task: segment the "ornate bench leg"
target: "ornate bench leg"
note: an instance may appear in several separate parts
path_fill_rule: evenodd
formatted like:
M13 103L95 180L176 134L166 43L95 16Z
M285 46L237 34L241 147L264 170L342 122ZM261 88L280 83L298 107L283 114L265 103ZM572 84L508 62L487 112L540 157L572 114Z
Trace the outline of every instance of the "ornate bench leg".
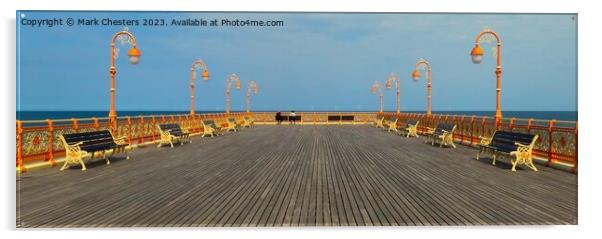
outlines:
M515 170L517 163L518 165L519 159L517 155L517 158L513 160L511 160L512 166L511 172L512 170L512 172L516 172L516 168Z
M476 156L476 160L480 160L480 154L482 154L484 150L484 147L481 147L481 148L477 154Z
M67 168L68 168L69 162L70 164L70 159L66 159L64 164L63 165L60 169L60 171L62 171Z
M494 151L493 156L492 165L496 165L496 161L497 157L498 154L495 152Z

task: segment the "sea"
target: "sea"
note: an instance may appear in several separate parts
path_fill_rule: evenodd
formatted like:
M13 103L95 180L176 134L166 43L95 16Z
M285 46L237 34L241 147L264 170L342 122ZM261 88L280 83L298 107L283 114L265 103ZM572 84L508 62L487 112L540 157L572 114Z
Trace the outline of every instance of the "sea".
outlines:
M108 117L108 111L16 111L16 120L33 120L56 119L84 118L99 117ZM544 120L549 120L553 119L563 121L578 121L578 111L503 111L503 117L508 118L512 117L519 118L530 118ZM190 111L118 111L116 115L121 116L159 115L167 115L188 114ZM493 117L495 111L433 111L433 114L477 116L489 116ZM216 111L199 111L198 114L207 113L223 113L223 111L218 112ZM422 111L402 111L408 113L425 113ZM341 112L363 112L361 111L351 111L337 110ZM254 111L257 112L276 112L274 111ZM300 113L304 111L296 111ZM310 111L313 112L320 112L318 111Z

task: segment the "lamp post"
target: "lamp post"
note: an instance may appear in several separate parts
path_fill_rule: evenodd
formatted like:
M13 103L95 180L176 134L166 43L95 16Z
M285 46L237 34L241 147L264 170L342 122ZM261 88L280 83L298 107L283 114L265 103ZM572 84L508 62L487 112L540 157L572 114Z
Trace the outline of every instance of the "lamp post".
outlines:
M240 89L240 85L241 85L239 76L235 74L230 74L232 75L229 75L226 81L226 113L230 113L231 91L232 81L236 82L235 83L235 87L236 89Z
M382 113L383 111L383 99L384 93L382 88L382 84L378 81L375 81L371 88L371 93L374 94L376 94L378 90L379 92L379 112Z
M255 95L257 94L258 90L257 84L253 81L250 81L248 84L247 88L246 97L246 112L249 113L250 113L250 102L251 92Z
M209 80L209 72L206 65L202 59L197 59L192 63L191 68L190 92L191 96L190 101L190 115L193 116L195 115L194 104L194 82L196 73L196 69L197 70L202 68L202 78L205 82Z
M480 46L480 41L483 36L487 35L491 35L496 39L497 43L497 58L495 74L496 74L496 111L494 116L496 128L498 127L502 117L501 106L501 77L502 73L501 62L501 49L502 45L501 40L498 34L491 30L487 29L480 32L477 36L475 40L475 47L471 50L472 62L478 65L482 61L484 53L483 49Z
M391 89L392 87L392 82L395 81L396 85L397 92L396 104L396 108L397 114L400 114L400 77L393 73L391 73L388 78L385 84L387 89Z
M128 40L132 47L128 52L129 60L131 64L138 64L141 54L141 52L137 49L137 45L135 37L127 30L123 30L114 34L111 41L110 48L111 54L109 74L110 74L110 109L108 117L111 130L113 134L117 134L117 115L115 109L115 74L116 76L115 60L116 56L115 51L115 43L118 37L123 37Z
M420 74L419 67L421 66L425 66L427 71L427 116L428 116L432 115L431 100L432 82L432 78L431 67L429 62L423 59L420 59L416 62L414 70L412 73L412 77L415 82L417 82L420 78Z

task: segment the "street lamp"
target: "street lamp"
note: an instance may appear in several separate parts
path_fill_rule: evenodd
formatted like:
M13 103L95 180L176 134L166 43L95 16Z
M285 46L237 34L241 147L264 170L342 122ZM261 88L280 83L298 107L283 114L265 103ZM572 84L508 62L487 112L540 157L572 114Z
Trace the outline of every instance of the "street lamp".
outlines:
M495 74L496 74L496 111L494 116L496 127L499 126L502 117L501 106L501 77L502 73L501 66L501 49L502 45L501 40L498 34L490 29L487 29L480 32L477 36L475 40L475 47L471 51L472 62L478 65L482 61L484 53L483 49L480 46L480 41L483 36L488 35L492 35L496 39L497 43L497 58Z
M231 90L232 81L236 82L235 83L235 87L236 89L240 89L240 85L241 85L239 76L235 74L230 74L232 75L229 75L226 81L227 85L226 86L226 113L230 113L231 92L230 88Z
M391 73L388 78L385 84L387 89L391 89L392 87L392 82L395 81L396 85L397 92L396 105L397 114L400 114L400 78L396 75L397 74Z
M247 88L246 97L246 112L249 113L250 113L250 102L251 92L255 95L257 94L258 90L257 84L253 81L250 81L248 84Z
M115 60L116 56L115 51L115 42L120 36L125 43L125 39L133 46L128 52L129 60L131 64L138 64L140 59L141 54L140 50L138 50L135 37L127 30L123 30L114 34L112 38L110 46L111 50L110 69L109 68L110 80L110 100L109 123L113 134L117 134L117 115L115 109L115 74L116 76Z
M432 77L431 72L431 67L429 62L423 59L420 59L416 62L414 70L412 73L412 77L415 82L417 82L420 78L420 66L425 66L427 71L427 114L428 116L432 115L431 104Z
M195 115L194 104L194 82L197 69L198 70L202 68L202 78L205 82L209 80L209 72L206 65L202 59L197 59L192 63L191 70L190 90L191 96L190 111L190 115L193 116Z
M382 88L382 84L378 81L375 81L371 88L371 93L374 94L376 94L378 90L379 92L379 112L382 113L383 111L383 97L384 93Z

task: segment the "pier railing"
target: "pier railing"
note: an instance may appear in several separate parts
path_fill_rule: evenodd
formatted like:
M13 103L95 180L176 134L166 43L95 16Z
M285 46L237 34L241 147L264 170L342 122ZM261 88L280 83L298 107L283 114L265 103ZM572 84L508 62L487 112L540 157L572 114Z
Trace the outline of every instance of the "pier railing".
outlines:
M90 118L51 120L16 121L16 162L18 169L25 172L28 163L45 162L55 166L55 160L64 156L64 148L59 138L61 134L96 130L109 129L109 122L107 117L100 118ZM372 122L377 115L384 115L387 119L397 117L399 126L405 125L407 120L420 120L419 133L425 132L427 127L436 127L437 123L442 122L454 123L458 126L453 138L460 144L475 146L480 142L479 137L490 137L496 130L495 122L493 117L458 115L430 115L415 113L405 113L397 114L393 112L378 113L372 112L297 112L296 115L301 116L297 124L312 125L365 124ZM563 121L513 118L502 118L499 129L536 134L540 135L533 151L537 158L545 161L547 165L566 165L576 172L578 164L578 125L576 121ZM155 124L170 123L178 123L182 127L187 129L193 134L203 131L202 119L213 119L220 124L226 124L227 118L234 117L239 121L248 113L216 113L218 114L176 115L127 116L118 118L118 128L116 137L125 136L131 145L138 145L155 142L160 136ZM257 124L275 124L275 112L252 112ZM286 111L282 115L289 115Z
M578 121L565 121L533 119L513 118L502 118L498 129L539 135L539 136L534 148L534 154L537 159L544 160L547 166L560 165L570 167L573 172L576 172L578 167ZM408 120L419 120L419 133L424 133L427 127L435 127L439 122L452 123L458 126L454 134L455 141L461 144L473 146L477 145L480 141L480 137L491 137L496 130L494 117L457 115L433 115L429 116L425 114L413 113L403 113L397 114L393 112L379 113L387 119L398 117L398 125L405 125Z
M58 136L67 133L74 133L110 129L109 121L107 117L101 117L99 118L72 118L72 119L16 121L16 167L22 172L26 171L26 165L32 163L41 162L45 162L51 165L56 165L55 159L65 156L64 146ZM205 119L212 119L221 124L226 124L227 118L235 117L239 122L248 113L232 113L228 114L223 113L219 114L198 114L194 116L188 115L160 115L130 116L118 117L118 125L116 138L125 136L130 145L139 145L154 142L160 138L156 125L166 123L178 123L182 127L186 129L192 134L198 133L203 131L203 125L201 121Z
M295 112L296 116L300 116L300 120L295 122L296 124L307 125L352 124L364 124L372 122L375 119L376 115L374 112ZM275 118L276 112L253 112L257 124L275 124L276 122ZM282 116L289 116L291 112L282 112ZM288 124L289 122L285 120L284 124Z

